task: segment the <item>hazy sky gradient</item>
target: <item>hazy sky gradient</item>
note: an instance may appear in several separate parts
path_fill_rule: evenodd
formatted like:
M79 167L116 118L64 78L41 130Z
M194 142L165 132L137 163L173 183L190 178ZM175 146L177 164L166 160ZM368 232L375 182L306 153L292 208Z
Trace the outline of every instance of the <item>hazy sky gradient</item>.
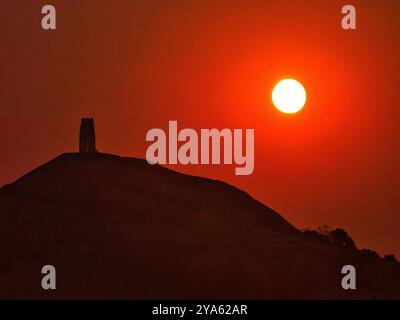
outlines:
M145 134L153 127L167 128L169 120L177 120L179 128L255 128L255 172L250 176L234 176L234 166L176 166L171 168L184 172L224 180L246 191L280 213L298 228L313 227L324 224L346 228L359 246L400 255L400 150L399 59L400 1L350 1L357 9L357 31L341 30L341 7L348 3L343 1L126 1L83 0L51 1L57 7L57 31L41 30L41 7L48 3L43 1L1 0L2 18L0 22L1 59L0 86L0 185L11 182L32 169L63 152L77 150L80 117L95 116L98 147L100 151L144 158L146 149ZM289 116L278 112L272 105L270 95L274 84L283 77L292 77L302 82L308 93L308 104L299 114Z

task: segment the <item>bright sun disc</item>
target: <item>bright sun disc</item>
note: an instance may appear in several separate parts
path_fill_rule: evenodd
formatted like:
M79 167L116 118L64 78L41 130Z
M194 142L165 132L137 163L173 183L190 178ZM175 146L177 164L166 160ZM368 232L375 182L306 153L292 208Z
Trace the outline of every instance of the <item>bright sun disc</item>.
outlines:
M302 109L306 101L306 92L304 88L301 83L293 79L284 79L276 84L272 92L272 100L277 109L285 113L293 113L297 112Z

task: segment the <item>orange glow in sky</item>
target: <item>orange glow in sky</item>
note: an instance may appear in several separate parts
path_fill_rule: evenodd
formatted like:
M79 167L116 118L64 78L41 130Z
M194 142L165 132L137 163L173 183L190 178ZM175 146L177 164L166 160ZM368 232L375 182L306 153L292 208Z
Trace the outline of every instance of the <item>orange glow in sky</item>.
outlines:
M230 166L173 165L168 167L182 172L222 180L238 187L278 212L298 228L315 228L323 224L346 229L360 247L368 247L382 253L394 253L400 256L400 204L398 197L400 186L400 110L398 93L400 66L399 18L400 1L351 1L357 8L357 30L342 30L341 23L343 1L187 1L158 1L156 7L152 1L116 1L110 10L110 1L53 1L58 13L57 30L45 32L40 27L40 9L37 1L2 1L0 7L4 13L0 30L2 70L0 80L0 185L10 183L29 171L61 153L77 150L80 117L95 117L98 151L145 158L147 145L146 134L150 128L167 128L169 120L177 120L181 128L255 128L255 170L250 176L236 176ZM271 91L279 81L288 78L297 79L307 91L306 106L299 112L287 117L272 104ZM295 100L300 103L305 97L301 96Z

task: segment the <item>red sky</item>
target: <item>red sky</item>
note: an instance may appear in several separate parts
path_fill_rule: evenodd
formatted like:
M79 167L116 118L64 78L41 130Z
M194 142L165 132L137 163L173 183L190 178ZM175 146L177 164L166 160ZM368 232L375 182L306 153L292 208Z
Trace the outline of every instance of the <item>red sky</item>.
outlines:
M95 118L99 151L144 158L146 148L145 135L150 128L160 127L166 130L169 120L177 120L179 128L255 128L255 170L252 176L234 176L234 166L173 166L178 171L223 180L247 191L256 198L277 211L298 228L315 227L323 224L346 229L360 247L368 247L382 254L394 253L400 256L400 165L400 107L398 95L400 63L399 27L400 1L350 1L357 8L357 30L345 31L341 29L341 8L347 1L121 1L87 0L51 1L57 8L57 31L41 30L41 7L48 3L43 1L1 0L0 5L1 70L0 75L0 185L12 182L25 173L63 152L77 150L80 118L87 115ZM308 93L307 105L300 113L293 115L280 114L272 105L270 95L274 84L283 77L292 77L302 82Z

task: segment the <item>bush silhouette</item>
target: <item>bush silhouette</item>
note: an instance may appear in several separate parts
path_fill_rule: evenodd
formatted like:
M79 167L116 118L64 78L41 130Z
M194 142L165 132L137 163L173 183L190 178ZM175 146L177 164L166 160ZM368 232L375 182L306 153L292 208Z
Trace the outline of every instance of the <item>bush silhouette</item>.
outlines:
M332 243L342 246L352 248L356 247L355 246L355 244L353 240L344 229L338 228L329 232L328 236Z
M373 258L377 258L379 259L380 257L378 253L376 251L368 249L362 249L361 251L362 255L366 256L364 257Z
M327 236L332 230L332 228L328 225L325 224L323 225L318 226L317 231L321 234Z
M313 230L303 230L302 233L303 237L308 240L320 242L324 243L328 243L330 242L327 236L317 231Z
M384 260L391 263L398 263L398 261L394 255L393 254L389 254L384 256Z

